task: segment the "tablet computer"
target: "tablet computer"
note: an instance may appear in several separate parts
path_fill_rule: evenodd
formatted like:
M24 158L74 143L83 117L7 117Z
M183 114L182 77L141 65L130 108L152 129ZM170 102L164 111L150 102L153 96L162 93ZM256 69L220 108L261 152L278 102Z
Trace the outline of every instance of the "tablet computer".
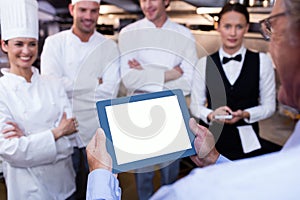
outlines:
M137 95L101 101L97 101L97 109L101 127L104 131L107 139L106 143L107 151L111 155L114 173L124 172L174 160L196 154L193 143L195 137L189 127L189 119L190 117L184 96L181 90L177 89L151 93L141 94Z

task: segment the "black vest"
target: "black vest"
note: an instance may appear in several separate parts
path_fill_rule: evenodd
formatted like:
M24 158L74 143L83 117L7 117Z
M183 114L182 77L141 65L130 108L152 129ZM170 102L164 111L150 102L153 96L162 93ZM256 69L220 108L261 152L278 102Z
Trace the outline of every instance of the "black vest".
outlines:
M221 106L227 105L234 111L239 109L243 110L247 108L257 106L259 103L259 88L260 68L259 53L255 53L247 50L242 68L240 74L235 83L231 85L226 76L221 63L218 52L214 53L207 60L206 73L206 85L208 108L215 109ZM244 120L242 120L238 123L243 123Z
M219 107L226 105L234 111L240 109L242 110L259 105L259 88L260 68L259 53L255 53L247 50L242 68L239 76L233 85L231 85L226 76L221 63L218 51L209 57L207 57L206 74L207 107L214 110ZM238 122L232 125L227 124L223 125L224 124L213 123L209 128L212 133L213 133L216 140L216 147L219 152L230 159L238 159L246 157L247 155L243 153L242 147L237 126L248 125L244 120L239 120ZM257 135L259 131L258 122L251 124Z

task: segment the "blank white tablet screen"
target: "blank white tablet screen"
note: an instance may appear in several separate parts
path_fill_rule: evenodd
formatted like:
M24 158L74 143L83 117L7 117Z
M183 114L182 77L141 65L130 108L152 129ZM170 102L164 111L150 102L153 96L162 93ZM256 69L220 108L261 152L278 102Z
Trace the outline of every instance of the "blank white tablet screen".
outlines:
M122 104L116 105L106 106L106 111L112 138L113 145L115 150L116 158L118 164L124 164L135 161L167 154L184 150L190 149L192 148L190 142L178 101L177 96L174 95L165 97Z

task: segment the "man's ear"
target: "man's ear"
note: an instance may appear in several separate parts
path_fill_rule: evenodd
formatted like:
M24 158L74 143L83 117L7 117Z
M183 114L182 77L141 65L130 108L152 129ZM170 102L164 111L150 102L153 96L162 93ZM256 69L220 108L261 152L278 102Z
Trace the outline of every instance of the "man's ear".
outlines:
M75 5L72 5L71 2L68 6L69 11L71 16L73 16L73 12L74 8Z
M170 5L170 1L172 0L164 0L165 8L166 8Z

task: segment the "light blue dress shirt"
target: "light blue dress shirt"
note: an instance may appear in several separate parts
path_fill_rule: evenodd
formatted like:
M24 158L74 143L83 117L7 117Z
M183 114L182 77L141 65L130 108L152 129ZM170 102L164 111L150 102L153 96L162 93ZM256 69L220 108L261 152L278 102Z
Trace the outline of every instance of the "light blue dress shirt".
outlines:
M168 199L172 200L193 199L226 199L230 200L235 199L251 200L256 199L266 199L279 200L286 199L293 200L299 199L299 193L300 175L299 171L300 161L300 122L298 122L293 133L281 151L243 160L232 162L227 162L230 161L221 155L216 163L220 164L207 167L194 169L189 175L170 185L163 187L151 197L151 200L157 200ZM93 171L89 176L87 192L87 200L93 200L112 199L117 200L121 198L121 192L118 181L112 173L106 170L97 169Z

